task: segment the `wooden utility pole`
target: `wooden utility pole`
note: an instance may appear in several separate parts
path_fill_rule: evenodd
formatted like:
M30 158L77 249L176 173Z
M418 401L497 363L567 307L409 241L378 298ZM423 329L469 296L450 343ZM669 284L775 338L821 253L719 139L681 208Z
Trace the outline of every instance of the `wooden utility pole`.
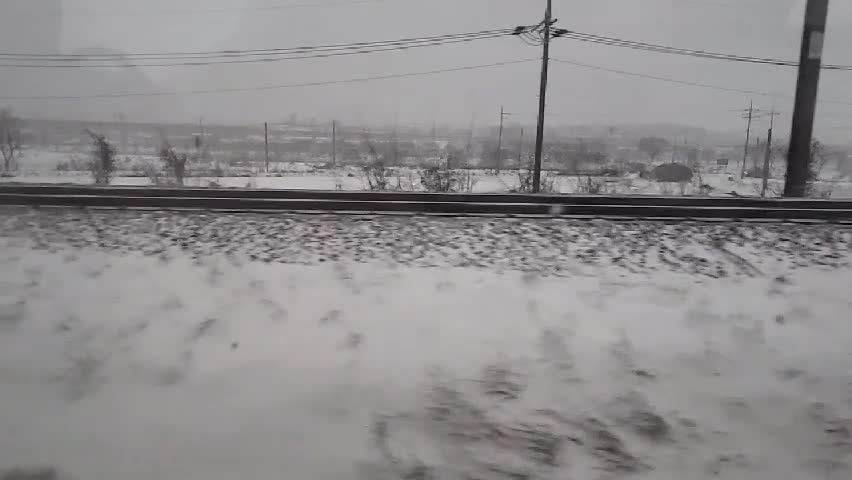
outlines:
M677 143L676 138L671 141L672 148L671 161L672 164L676 163Z
M762 144L759 135L756 140L755 150L751 156L751 169L757 171L758 160L760 155Z
M269 172L269 150L268 127L268 122L264 122L265 154L265 168L267 175Z
M747 117L748 121L747 126L746 137L744 149L744 153L741 168L741 179L745 178L746 168L746 164L748 156L750 139L750 134L754 111L753 101L752 101L748 110L747 111Z
M784 192L784 197L805 197L807 192L807 185L810 175L811 145L824 41L827 19L829 0L808 0L805 15L798 76L787 164L787 173Z
M336 121L335 119L332 123L332 167L336 167Z
M551 34L552 16L552 0L547 0L544 22L544 33L542 62L539 97L539 107L536 138L535 149L533 183L533 193L539 193L541 189L541 178L545 114L549 59L549 50Z
M522 127L520 130L520 135L518 151L518 169L520 170L522 167L523 142L524 138L524 130Z
M771 118L770 125L767 136L766 151L765 151L762 175L762 180L761 197L764 198L768 187L768 183L771 157L772 155L772 141L774 121L774 114Z
M509 114L504 111L504 108L501 104L500 115L499 130L498 139L498 143L496 155L495 160L495 170L498 175L501 171L502 165L502 141L504 122L504 118Z

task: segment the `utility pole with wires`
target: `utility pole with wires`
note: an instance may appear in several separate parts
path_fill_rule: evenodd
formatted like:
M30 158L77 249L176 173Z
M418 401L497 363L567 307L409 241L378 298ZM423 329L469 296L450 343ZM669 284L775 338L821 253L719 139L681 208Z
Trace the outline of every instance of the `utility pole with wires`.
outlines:
M266 174L269 174L269 145L268 126L268 122L265 122L264 125L265 152L265 168Z
M199 118L199 143L198 148L202 145L207 145L204 129L203 118Z
M762 180L761 197L765 198L768 187L768 182L770 171L770 165L772 154L772 142L774 123L774 117L777 115L773 108L770 119L770 126L768 130L762 175Z
M336 120L333 120L332 125L332 159L331 165L332 163L332 168L336 168Z
M747 126L746 135L743 158L741 166L741 174L740 179L743 179L745 177L746 169L746 164L748 156L749 150L751 127L754 116L755 110L752 100L749 107L745 112L744 118L747 118Z
M672 164L676 163L677 143L676 139L672 139L671 144L672 145L671 162Z
M804 197L807 193L807 184L810 177L811 147L820 73L822 66L822 56L827 20L829 0L808 0L805 14L797 83L787 164L787 173L784 192L784 197Z
M541 189L541 178L545 114L549 59L549 49L551 36L552 16L552 0L547 0L544 20L543 25L544 30L543 47L539 99L539 106L535 147L533 182L533 193L539 193Z
M519 171L522 167L523 144L524 138L524 130L522 127L520 130L520 134L518 150L518 158L517 162Z
M498 141L497 150L495 160L495 171L498 175L501 172L503 156L502 153L502 139L503 135L504 121L505 117L511 115L504 111L504 107L501 105L499 126Z
M755 149L750 157L750 166L748 170L747 168L747 173L757 171L757 162L760 155L762 151L763 143L762 145L762 140L760 136L758 136L755 143Z

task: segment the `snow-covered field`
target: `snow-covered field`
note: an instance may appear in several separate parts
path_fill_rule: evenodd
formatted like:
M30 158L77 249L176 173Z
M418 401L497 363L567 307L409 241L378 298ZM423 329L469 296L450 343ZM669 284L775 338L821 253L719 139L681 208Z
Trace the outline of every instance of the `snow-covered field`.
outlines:
M318 164L273 162L270 169L284 173L268 175L256 172L250 176L192 177L186 179L185 184L190 187L258 188L262 189L363 190L369 187L362 169L355 167L342 168L337 171L319 168ZM737 175L721 174L706 174L701 176L701 182L711 187L710 191L701 192L697 181L684 185L662 183L638 178L594 178L594 182L600 184L600 194L696 195L728 196L734 193L741 196L760 196L762 188L760 179L739 179ZM13 177L0 178L0 184L6 182L91 184L91 176L84 172L57 172L55 166L61 162L68 162L69 153L29 150L21 161L21 172ZM508 171L497 175L481 170L472 170L473 193L508 192L522 183L516 171ZM400 168L397 175L391 175L390 184L403 190L422 190L417 169ZM585 193L583 187L588 178L552 174L554 190L560 193ZM830 194L831 198L852 198L852 182L847 181L817 182L817 191ZM155 156L131 155L120 157L120 166L128 172L133 165L159 162ZM120 174L112 180L114 185L133 186L151 186L151 181L143 176L124 176ZM783 189L783 180L770 180L767 196L779 196Z
M251 177L189 177L184 184L189 187L207 187L216 185L227 188L334 190L339 188L345 190L365 190L368 184L364 177L358 174L349 175L338 175L328 172L309 174L290 174L283 176L267 176L259 174ZM603 184L602 194L681 195L680 185L675 184L664 184L637 178L600 179ZM727 175L704 175L704 182L715 189L708 194L716 196L727 196L734 192L742 196L760 196L761 184L759 179L730 180ZM516 173L505 173L498 176L477 171L473 173L475 180L472 191L476 193L491 193L506 192L517 187L519 181ZM0 178L0 184L15 182L57 184L91 184L91 177L83 173L69 173L61 175L49 174L27 174L6 178ZM555 191L562 193L577 193L582 191L579 186L586 180L568 176L557 176L555 180ZM831 198L852 198L852 183L842 182L827 183L820 183L820 189L831 190ZM126 186L147 186L152 185L148 178L136 176L119 176L113 179L113 185ZM400 180L403 190L421 190L416 172L412 171ZM769 196L778 196L783 189L783 182L774 179L770 184ZM684 195L696 195L699 191L692 185L686 185L683 191Z
M751 479L848 479L852 473L852 360L850 230L834 226L732 225L370 217L146 213L1 209L0 228L0 478L36 478L37 472L87 480L282 478L351 479Z

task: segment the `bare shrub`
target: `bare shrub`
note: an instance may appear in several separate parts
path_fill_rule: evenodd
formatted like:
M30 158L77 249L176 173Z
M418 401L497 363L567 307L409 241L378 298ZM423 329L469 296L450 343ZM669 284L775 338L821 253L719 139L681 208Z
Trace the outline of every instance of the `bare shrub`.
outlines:
M420 175L421 183L425 190L429 192L435 192L444 193L457 191L457 177L453 174L454 172L448 169L444 169L437 167L428 167L420 170Z
M384 153L380 153L369 137L365 134L363 141L368 153L369 159L368 164L362 167L363 172L367 183L367 188L372 191L381 191L391 189L391 180L392 174L389 168L387 167L388 155Z
M106 136L87 130L88 135L92 138L92 148L88 165L88 169L92 176L96 185L109 185L111 182L116 169L115 160L117 152L116 147L107 140Z
M58 163L55 168L56 171L61 172L77 172L84 171L88 170L87 162L81 160L75 156L71 156L68 161Z
M165 181L163 177L163 171L161 167L153 162L148 161L138 167L138 171L143 175L150 181L152 185L157 186L163 185Z
M472 190L475 183L475 179L469 170L465 171L450 169L448 165L443 168L435 166L421 169L419 173L421 185L428 192L444 193L463 192L468 192Z
M823 172L824 168L832 156L823 143L819 139L814 138L811 143L809 164L808 168L807 189L807 195L813 197L830 198L833 190L831 187L825 188L819 188L817 184Z
M669 145L669 143L666 139L658 137L643 137L638 144L638 149L647 155L652 162L655 162Z
M218 178L220 178L226 176L228 172L227 171L222 165L217 162L213 167L211 170L211 176Z
M520 169L517 171L519 183L517 187L509 189L510 193L534 193L534 173L533 166L529 165L527 169ZM542 172L540 183L540 193L557 193L556 182L556 178L553 174L546 172Z
M586 176L584 181L580 181L578 185L578 193L594 195L601 194L605 188L605 184L602 180L594 178L591 176Z
M178 153L168 141L165 141L161 147L159 155L163 165L163 169L167 172L176 185L180 186L184 186L184 180L187 174L187 169L189 157L187 153ZM197 139L196 141L197 148L200 146Z
M22 150L21 141L20 120L14 116L10 109L0 109L0 154L3 160L3 172L6 173L10 172L17 168L17 160Z
M368 190L377 191L389 190L391 183L389 177L389 170L385 165L384 161L380 160L376 160L367 165L362 167L367 183Z

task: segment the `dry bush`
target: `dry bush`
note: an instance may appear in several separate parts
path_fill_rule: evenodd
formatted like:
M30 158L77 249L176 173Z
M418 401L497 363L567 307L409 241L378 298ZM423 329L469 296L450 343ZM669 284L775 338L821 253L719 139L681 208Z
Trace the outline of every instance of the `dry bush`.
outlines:
M160 166L150 161L148 161L143 164L138 166L136 170L147 178L153 186L160 186L166 183L163 177L163 171Z
M71 156L68 161L58 163L55 168L56 171L61 172L73 172L88 171L88 165L86 161L82 161L75 156Z
M534 175L533 165L529 164L526 170L520 168L517 172L519 181L517 187L509 189L510 193L534 193L533 183ZM548 172L543 171L541 176L540 187L540 193L557 193L556 182L556 176Z
M593 178L592 176L586 176L584 181L580 181L578 185L578 193L593 195L604 193L605 184L602 180Z
M90 158L87 167L93 178L96 185L110 185L116 169L116 157L117 151L116 147L107 140L106 136L87 130L88 135L92 138L92 149L90 153Z
M165 141L161 147L159 155L162 163L163 170L165 170L176 185L183 186L187 171L189 156L187 153L178 153L168 141ZM195 144L198 145L198 139Z
M3 160L3 173L8 173L17 168L17 159L20 155L22 150L21 141L20 120L13 115L10 109L0 109L0 154Z
M388 166L388 162L393 153L384 152L380 153L369 137L365 133L363 143L366 148L369 158L367 165L361 167L367 184L367 188L372 191L380 191L393 190L393 171ZM397 189L401 189L401 179L397 178Z
M444 168L438 167L428 167L420 170L419 174L421 184L426 192L445 193L468 192L472 190L475 183L475 179L469 170L465 171L450 169L448 166Z
M391 185L390 178L390 170L385 165L383 161L374 161L362 168L367 184L368 189L372 191L380 191L389 190Z

